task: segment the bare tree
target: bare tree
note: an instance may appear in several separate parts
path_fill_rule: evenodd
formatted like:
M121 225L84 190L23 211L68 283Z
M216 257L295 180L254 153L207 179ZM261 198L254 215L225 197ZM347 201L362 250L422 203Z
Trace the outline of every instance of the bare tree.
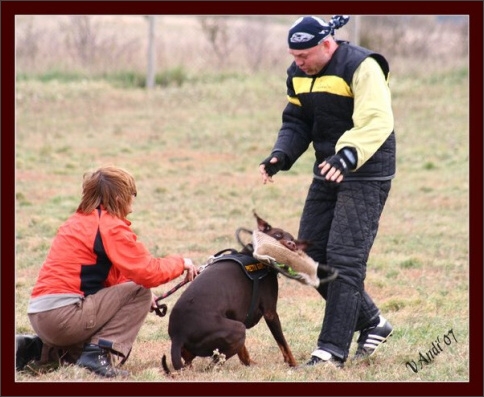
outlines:
M233 48L230 35L229 34L229 29L227 25L227 16L199 16L199 20L202 30L218 60L218 64L222 66L224 65L229 55Z
M24 62L25 66L32 68L34 68L39 54L39 42L44 39L44 33L39 30L34 28L33 17L30 17L24 29L20 31L16 38L16 58L17 62L20 60Z
M65 33L64 38L66 46L65 47L70 55L71 61L71 67L92 73L107 72L111 72L117 70L129 70L132 64L135 64L139 58L140 39L136 38L131 39L127 36L120 36L114 31L110 31L108 26L102 26L102 19L97 16L77 15L71 15L68 23L60 22L61 31Z
M72 15L70 17L71 23L69 29L67 29L66 43L68 48L72 48L74 52L74 57L78 57L83 66L87 66L92 62L96 55L97 41L97 33L98 29L93 26L90 16L84 15Z
M267 45L268 26L267 21L267 17L263 17L255 20L247 20L243 27L240 29L239 40L244 47L247 61L251 70L255 72L259 70L268 50Z

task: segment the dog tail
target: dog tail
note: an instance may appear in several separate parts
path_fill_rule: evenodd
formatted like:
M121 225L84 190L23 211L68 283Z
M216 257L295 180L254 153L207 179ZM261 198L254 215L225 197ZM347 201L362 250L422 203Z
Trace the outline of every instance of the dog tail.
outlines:
M164 354L162 357L161 361L161 365L164 371L167 375L171 375L170 369L168 367L166 355Z

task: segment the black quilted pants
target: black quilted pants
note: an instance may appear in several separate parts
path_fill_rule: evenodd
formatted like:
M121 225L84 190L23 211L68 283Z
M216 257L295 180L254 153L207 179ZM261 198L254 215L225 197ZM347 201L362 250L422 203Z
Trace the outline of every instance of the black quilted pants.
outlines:
M338 184L329 183L315 178L309 189L300 223L298 238L311 241L313 245L306 251L315 261L333 266L339 273L337 279L318 288L318 292L326 299L326 308L321 331L318 341L318 348L328 351L346 361L354 332L377 323L380 312L364 288L367 260L378 230L379 220L391 187L391 181L349 181Z

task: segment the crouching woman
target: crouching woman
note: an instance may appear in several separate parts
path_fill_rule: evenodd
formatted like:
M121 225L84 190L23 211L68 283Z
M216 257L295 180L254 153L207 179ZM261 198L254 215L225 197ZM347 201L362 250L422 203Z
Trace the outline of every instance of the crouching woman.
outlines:
M84 175L82 199L75 213L59 228L46 259L41 268L29 301L28 314L32 326L37 335L28 344L42 347L42 355L46 360L53 348L61 352L67 360L104 377L128 376L127 371L122 371L115 366L113 356L118 356L118 360L122 365L128 357L138 333L149 311L154 308L155 298L150 289L170 281L186 273L185 278L191 281L196 276L196 270L191 260L178 255L171 255L161 258L152 256L130 227L131 223L126 217L130 213L137 191L134 179L131 174L120 168L109 166ZM24 352L17 350L17 360L29 361L22 354L33 354L31 349L24 348ZM17 349L27 343L17 340Z

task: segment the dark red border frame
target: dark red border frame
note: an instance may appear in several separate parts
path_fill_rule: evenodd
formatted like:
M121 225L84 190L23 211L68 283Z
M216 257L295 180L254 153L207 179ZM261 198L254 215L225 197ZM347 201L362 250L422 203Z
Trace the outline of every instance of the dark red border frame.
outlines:
M1 166L1 243L1 318L3 323L1 329L1 395L22 396L56 396L99 395L112 396L145 395L201 396L238 395L292 396L341 395L379 395L483 396L483 348L482 302L483 256L483 173L483 123L482 119L483 99L483 6L482 1L335 1L331 2L315 1L108 1L5 1L1 2ZM177 14L183 15L216 14L222 15L251 14L309 14L324 15L337 13L385 15L431 14L440 15L470 15L470 205L472 222L470 226L470 263L472 276L470 280L470 338L472 347L470 351L470 381L465 383L391 383L336 383L330 384L322 383L166 383L15 383L14 361L12 345L14 340L14 324L15 248L15 221L14 217L15 195L15 117L14 89L15 85L14 50L14 16L20 14Z

